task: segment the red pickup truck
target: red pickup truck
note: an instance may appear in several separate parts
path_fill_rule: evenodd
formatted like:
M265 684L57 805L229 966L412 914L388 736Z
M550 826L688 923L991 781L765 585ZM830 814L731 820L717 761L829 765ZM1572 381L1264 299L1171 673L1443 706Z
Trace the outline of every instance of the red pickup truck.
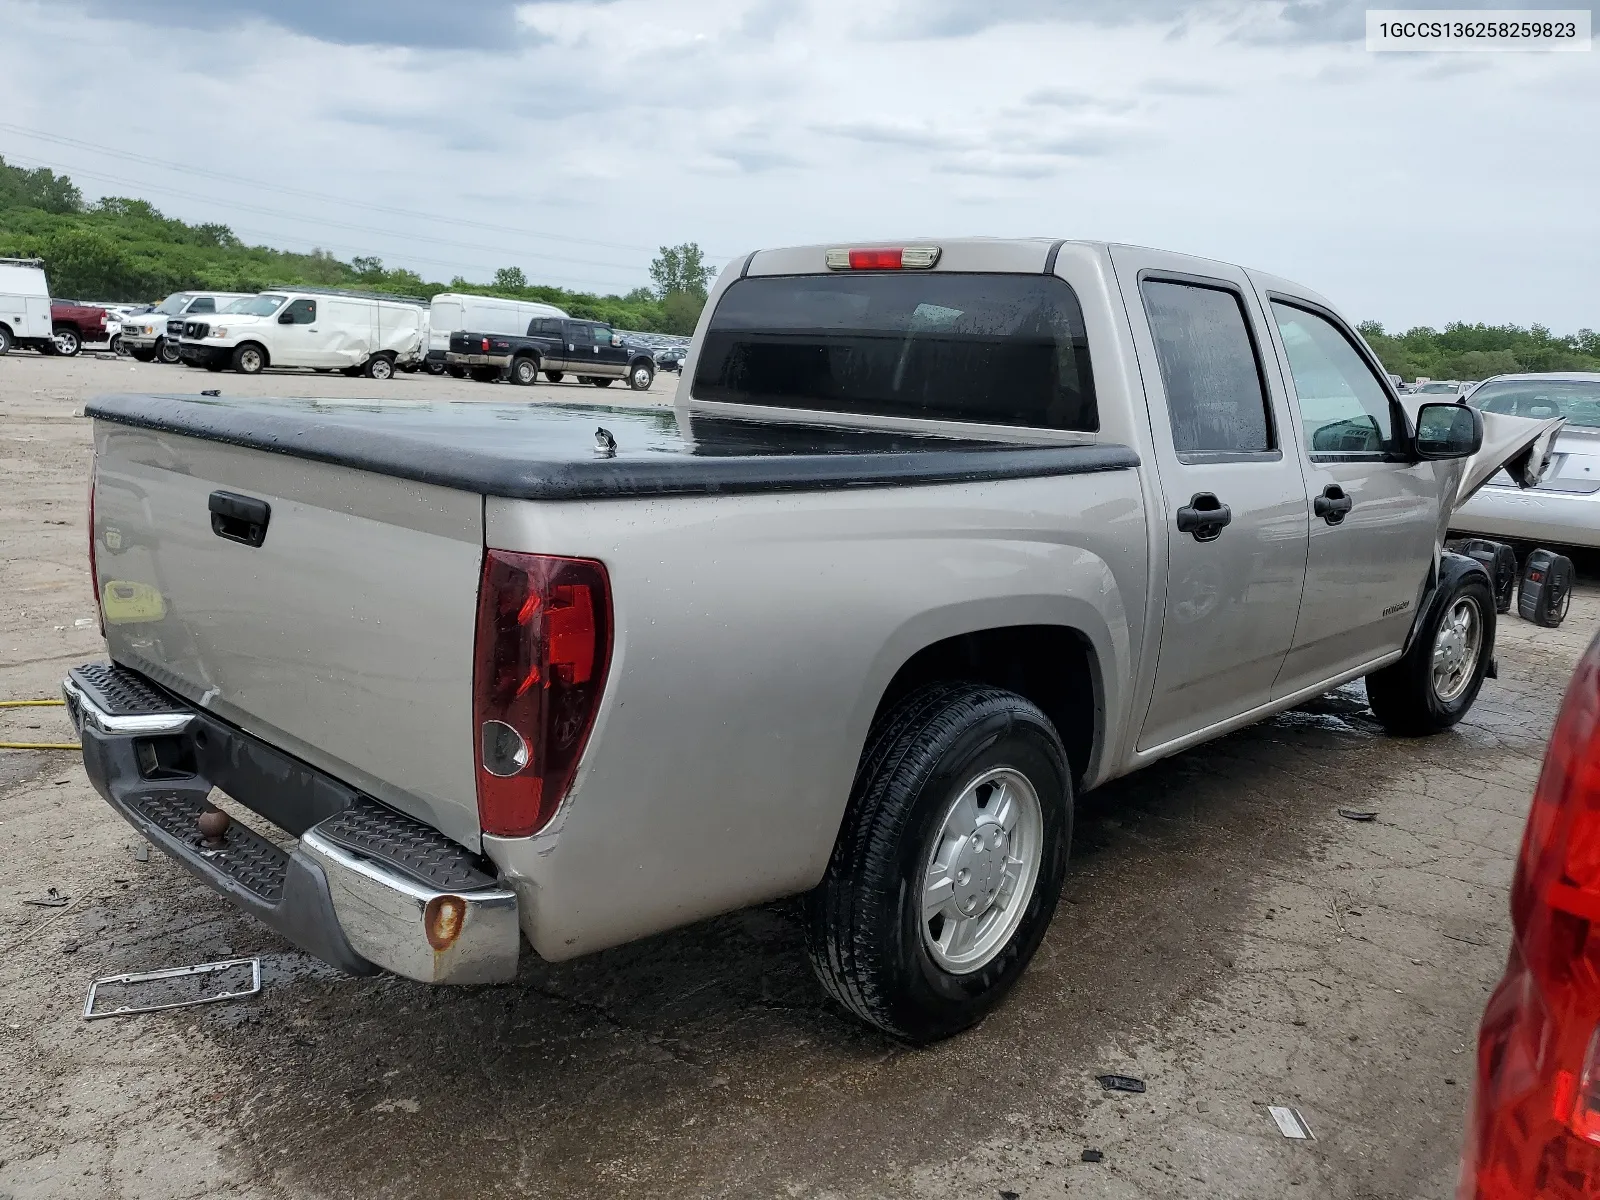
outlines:
M51 341L40 345L40 351L46 354L77 355L85 342L107 342L106 312L104 308L86 305L73 300L53 299L51 303L51 314L53 337Z

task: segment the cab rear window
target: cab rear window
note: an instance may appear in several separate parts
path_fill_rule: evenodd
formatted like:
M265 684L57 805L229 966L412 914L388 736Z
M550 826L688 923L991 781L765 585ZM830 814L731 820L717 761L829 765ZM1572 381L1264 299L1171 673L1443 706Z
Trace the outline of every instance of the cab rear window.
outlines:
M1099 428L1082 307L1070 286L1056 277L1024 275L887 273L747 278L728 287L708 325L692 387L695 399L820 411L1088 431Z

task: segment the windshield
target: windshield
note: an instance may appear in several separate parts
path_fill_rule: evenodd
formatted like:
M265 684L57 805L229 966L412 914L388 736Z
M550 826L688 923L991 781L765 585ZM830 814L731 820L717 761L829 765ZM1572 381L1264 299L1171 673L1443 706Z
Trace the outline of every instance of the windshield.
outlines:
M275 312L287 297L282 295L272 294L264 294L235 301L222 311L233 314L268 316Z
M1562 380L1521 380L1485 384L1470 397L1469 404L1483 411L1534 418L1566 417L1570 426L1600 428L1600 381Z
M181 313L184 307L191 298L192 294L188 293L177 293L167 297L154 311L167 315L177 315Z

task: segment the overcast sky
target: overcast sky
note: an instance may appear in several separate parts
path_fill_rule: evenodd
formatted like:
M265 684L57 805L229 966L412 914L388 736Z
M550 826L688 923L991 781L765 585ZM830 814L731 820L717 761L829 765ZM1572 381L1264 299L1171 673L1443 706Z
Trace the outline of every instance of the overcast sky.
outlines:
M105 0L0 0L0 155L69 172L87 195L135 194L184 219L225 221L249 242L377 256L435 279L488 279L496 266L519 264L534 280L614 292L643 284L654 247L693 239L721 262L760 245L952 234L1037 235L1125 240L1240 262L1291 277L1329 295L1351 315L1397 328L1455 320L1546 324L1561 332L1600 325L1600 57L1595 54L1368 54L1361 5L1349 0L1193 2L1174 0L620 0L509 4L493 0L222 0L156 7Z

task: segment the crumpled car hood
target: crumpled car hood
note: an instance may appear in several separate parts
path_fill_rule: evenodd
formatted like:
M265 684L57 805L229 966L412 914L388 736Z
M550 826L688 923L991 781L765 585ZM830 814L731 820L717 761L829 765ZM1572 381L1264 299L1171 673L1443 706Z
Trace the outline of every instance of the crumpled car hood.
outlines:
M1555 438L1566 418L1528 418L1481 411L1484 430L1483 443L1478 453L1464 460L1451 511L1456 511L1500 470L1504 468L1521 489L1535 487L1548 469ZM1401 397L1414 428L1418 409L1425 403L1437 402L1433 397L1417 395Z

